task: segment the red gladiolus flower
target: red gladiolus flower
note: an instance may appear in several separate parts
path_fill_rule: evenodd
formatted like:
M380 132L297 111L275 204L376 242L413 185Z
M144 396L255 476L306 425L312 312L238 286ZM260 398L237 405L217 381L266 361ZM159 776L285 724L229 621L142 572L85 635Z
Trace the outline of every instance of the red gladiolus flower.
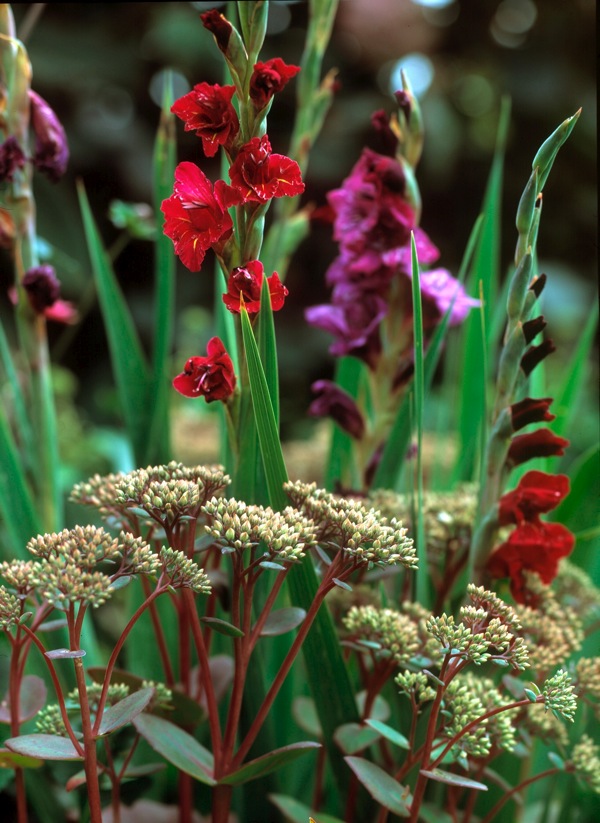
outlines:
M513 437L508 451L507 462L514 467L530 459L538 457L562 456L565 448L569 445L569 440L555 435L550 429L542 428L530 433Z
M195 131L197 136L201 138L204 152L207 157L213 157L221 144L226 149L230 148L239 130L239 123L237 114L231 102L236 86L221 86L217 84L212 85L204 82L194 86L193 90L176 101L171 108L172 112L185 122L185 131Z
M507 525L511 523L520 524L524 521L539 523L539 514L548 512L556 508L569 492L570 486L569 478L565 475L552 475L539 471L529 471L521 479L517 487L501 497L499 505L499 525Z
M300 169L297 163L288 157L271 153L271 146L268 136L253 138L241 148L229 172L232 184L241 194L244 202L254 201L259 203L269 201L272 197L292 196L302 193L304 189Z
M521 358L520 367L527 377L537 365L550 354L557 350L552 340L548 338L542 344L535 346L530 346Z
M544 398L536 399L527 397L520 401L510 405L512 429L516 431L531 423L538 422L548 422L555 419L555 415L549 412L549 407L553 401L553 398Z
M281 58L277 57L265 62L256 63L250 82L249 94L258 112L266 107L272 98L274 93L280 92L291 78L295 76L300 70L300 66L287 65Z
M176 253L187 268L192 271L199 271L207 251L211 248L219 251L232 233L233 223L227 210L230 206L240 204L241 195L233 188L220 180L213 186L209 180L197 166L190 162L182 162L176 167L174 194L162 202L161 209L165 216L164 233L173 240Z
M259 260L247 262L244 266L235 268L229 276L227 286L227 293L223 295L223 301L231 313L239 313L243 304L249 314L256 314L260 309L260 301L262 285L264 274L264 267ZM277 311L283 307L285 298L288 294L288 290L281 282L276 271L267 281L271 300L272 310Z
M539 521L536 523L524 522L515 529L505 543L501 544L491 555L488 565L489 573L496 578L510 577L511 592L516 602L526 604L527 596L523 572L527 570L537 573L544 584L549 585L556 576L560 559L569 555L574 547L575 536L563 525L555 523L544 523Z
M221 340L217 337L212 337L207 344L207 357L197 356L189 358L185 365L183 372L174 378L173 387L181 394L187 397L204 397L207 403L219 400L226 400L233 394L236 384L236 379L231 358L227 353Z

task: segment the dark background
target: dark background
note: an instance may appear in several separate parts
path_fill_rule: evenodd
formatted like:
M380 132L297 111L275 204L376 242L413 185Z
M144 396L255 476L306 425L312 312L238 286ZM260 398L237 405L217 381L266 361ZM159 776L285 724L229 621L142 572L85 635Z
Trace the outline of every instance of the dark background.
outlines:
M366 144L378 148L369 118L376 109L394 110L389 78L393 64L410 52L427 56L434 71L431 85L421 99L426 129L425 152L417 173L424 204L421 224L441 250L440 264L456 272L482 200L493 151L501 96L512 98L512 121L506 158L503 215L503 268L508 271L515 244L514 214L537 148L556 126L582 106L583 114L547 182L539 244L540 268L550 275L543 308L554 338L569 347L595 299L597 239L595 3L591 0L467 0L458 0L436 9L407 0L342 0L324 68L338 67L339 91L310 161L303 201L323 205L327 191L340 185ZM55 3L38 5L39 16L32 27L33 6L18 3L12 8L33 65L33 88L51 103L65 126L72 152L68 172L58 185L36 179L39 235L54 247L54 259L65 297L78 304L83 316L77 327L49 329L55 358L73 377L74 400L88 421L102 426L119 423L102 321L95 303L75 191L76 179L83 180L107 246L117 243L120 233L107 218L110 201L151 202L151 158L159 111L155 100L162 70L171 68L178 72L181 95L197 82L222 82L221 54L199 20L199 12L225 3L155 3ZM310 427L305 414L312 380L331 375L333 362L327 351L330 338L304 324L303 308L328 299L323 276L336 251L328 227L316 225L293 259L287 278L290 296L278 325L281 364L284 437L301 435ZM174 374L189 355L200 353L211 333L212 267L210 256L199 274L178 268L178 318ZM152 243L135 239L116 257L116 269L146 346L151 343ZM261 59L280 55L289 63L299 63L304 43L308 6L305 2L271 2L271 24ZM286 153L294 104L293 80L273 105L267 127L275 152ZM202 157L198 141L178 123L179 159L195 160L215 180L218 166ZM12 277L9 263L3 261L0 284L4 295Z

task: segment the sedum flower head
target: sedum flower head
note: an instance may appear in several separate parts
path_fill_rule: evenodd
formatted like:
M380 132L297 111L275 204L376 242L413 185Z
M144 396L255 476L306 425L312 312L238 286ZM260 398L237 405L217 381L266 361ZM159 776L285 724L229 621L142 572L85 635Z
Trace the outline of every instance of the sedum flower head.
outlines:
M21 602L19 598L10 592L4 586L0 586L0 629L7 630L13 625L17 624L21 615Z
M136 537L128 532L121 532L119 539L119 545L122 555L122 559L121 570L123 574L146 574L152 576L156 576L160 571L161 565L159 557L154 551L149 544L144 541L142 537Z
M563 749L567 747L569 740L567 731L563 722L553 714L547 711L543 703L534 703L527 707L527 709L519 718L519 727L524 730L532 736L547 744L554 742L558 747Z
M198 593L209 594L211 590L209 579L205 572L192 560L188 559L183 552L164 547L159 552L163 573L169 580L170 585L174 588L189 588Z
M134 507L143 509L150 516L172 523L182 516L197 517L205 502L227 486L230 480L220 467L202 467L189 468L178 462L173 461L166 465L149 467L131 472L115 484L116 502L119 506L126 508Z
M26 596L34 590L38 586L37 568L37 564L31 561L13 560L14 561L0 563L0 577L4 579L9 586L18 592L19 595Z
M40 711L36 717L36 730L38 733L47 734L58 736L67 736L67 731L61 713L60 708L58 704L49 704Z
M470 723L480 718L484 719L460 739L453 748L478 757L486 756L494 745L511 752L516 744L515 731L508 713L502 712L490 717L483 717L486 713L510 703L498 691L491 679L478 677L469 672L459 675L452 680L445 692L443 715L448 720L444 727L444 734L450 738L459 733Z
M355 607L350 609L343 622L352 639L359 643L366 640L371 649L375 650L377 656L390 656L398 664L409 661L418 651L420 644L417 628L410 618L400 612L390 609L379 609L372 606Z
M75 502L93 506L106 518L121 522L130 518L129 510L141 508L151 516L171 522L184 515L196 517L201 506L211 497L221 491L231 482L220 466L206 466L187 467L175 460L165 465L153 466L127 473L110 474L103 477L96 475L86 482L77 484L72 491L71 498Z
M222 546L241 552L262 543L267 553L281 561L293 562L302 559L306 549L316 544L312 522L292 507L288 507L282 512L274 512L271 508L258 505L249 505L233 498L227 499L212 498L202 509L210 520L205 528Z
M337 497L321 489L317 489L315 484L307 484L296 482L285 484L285 489L293 504L315 523L317 542L337 548L358 562L375 563L381 565L394 565L400 563L408 568L414 569L417 565L417 559L413 541L406 536L407 532L395 518L388 521L377 509L367 509L361 501Z
M550 709L556 717L561 716L567 720L574 721L574 715L577 707L577 703L571 678L568 672L561 668L557 673L545 681L542 689L542 693L546 709Z
M153 688L155 693L150 705L150 710L171 710L174 708L173 701L173 692L163 683L150 680L144 680L142 683L141 688Z
M600 719L600 657L588 658L584 657L579 659L575 667L576 679L577 684L576 689L577 695L583 697L586 703L591 706L597 718Z
M531 666L539 673L545 674L568 659L572 654L580 649L584 636L582 624L578 614L573 608L559 604L552 590L538 581L533 582L533 574L526 585L535 587L536 607L517 605L515 609L522 624L522 635L529 649Z
M419 706L426 702L432 701L435 698L436 692L431 686L427 677L423 672L404 671L396 675L394 681L401 691L406 694Z
M63 556L51 557L40 565L38 590L41 596L56 608L66 612L72 604L77 603L83 606L90 606L97 608L108 600L112 593L112 579L102 572L82 571L82 567Z
M560 562L558 574L553 583L553 590L557 600L562 606L576 610L581 620L585 623L597 619L600 614L600 589L595 586L591 578L584 570L564 557Z
M72 529L66 529L58 533L39 535L28 542L27 549L34 555L42 560L53 562L63 559L83 571L92 569L99 563L103 561L120 559L119 541L101 527L91 526L76 526Z
M600 749L589 736L584 734L579 741L573 748L571 755L571 761L574 771L581 779L585 781L596 794L600 794Z

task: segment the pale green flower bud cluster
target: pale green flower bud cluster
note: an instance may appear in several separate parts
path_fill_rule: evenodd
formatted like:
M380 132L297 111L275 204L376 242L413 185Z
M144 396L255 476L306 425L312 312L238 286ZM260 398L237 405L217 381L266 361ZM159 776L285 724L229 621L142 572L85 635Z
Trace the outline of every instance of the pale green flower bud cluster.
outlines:
M576 689L576 693L585 700L586 704L590 706L595 713L596 717L600 719L600 657L588 658L584 657L577 661L575 669L577 684Z
M162 547L159 554L163 574L168 578L169 585L173 588L189 588L198 593L209 594L211 590L210 582L206 573L194 561L187 558L183 552L174 550L166 547Z
M36 588L39 582L37 574L38 565L32 561L13 560L0 563L0 577L4 579L7 584L22 596L26 596Z
M83 569L77 564L62 556L48 558L40 565L38 590L40 595L57 609L67 611L72 604L77 602L84 606L98 607L106 602L112 594L112 583L111 578L101 572L94 572Z
M584 638L584 633L582 623L575 609L560 605L551 589L541 583L536 575L527 575L527 586L531 585L537 600L536 609L518 604L515 609L522 624L522 635L529 649L531 666L540 675L544 675L555 667L564 663L572 654L580 649Z
M21 606L20 599L9 591L6 587L0 585L0 629L7 631L12 626L17 624L20 618L21 612Z
M202 467L189 468L180 463L173 461L164 466L149 467L130 472L115 483L115 503L122 508L141 508L150 516L171 524L183 516L197 517L204 503L227 486L231 480L220 467Z
M120 559L121 553L118 540L108 533L103 527L91 526L76 526L72 529L66 529L58 533L39 535L28 542L27 549L37 557L43 560L55 560L61 558L68 558L70 563L82 569L92 569L99 563L106 560L115 560Z
M209 521L205 528L225 549L229 548L241 552L261 544L265 547L265 554L286 562L296 562L304 557L305 549L312 547L315 543L313 523L292 507L288 507L282 512L274 512L271 508L258 505L250 505L232 498L228 499L213 499L202 508Z
M579 741L574 747L571 754L571 762L575 772L579 777L585 781L596 794L600 794L600 749L589 736L584 734Z
M475 520L477 501L476 489L470 485L458 488L455 492L425 492L423 496L423 510L428 562L439 566L455 556L460 551L466 551L470 543L473 524ZM386 490L376 490L369 495L369 503L388 518L395 517L408 525L409 531L415 531L411 520L411 499L406 495L402 495Z
M150 705L151 709L170 710L174 709L173 700L173 692L163 683L150 680L143 680L141 687L142 689L149 688L153 688L155 693Z
M444 695L442 714L446 719L443 729L444 736L451 738L461 732L468 724L482 717L481 721L459 740L453 748L471 755L480 757L488 755L493 745L511 751L516 745L515 731L507 712L502 712L491 717L483 717L489 712L510 703L499 693L492 680L488 678L477 677L469 672L455 677L448 686Z
M569 742L569 737L564 723L553 714L547 711L543 703L537 703L529 705L526 711L519 717L519 726L521 727L533 737L537 738L547 744L553 742L559 747L563 749L567 747Z
M126 477L124 472L102 475L96 474L86 481L76 484L71 491L70 500L80 504L94 507L105 518L119 518L121 513L120 507L116 506L116 484Z
M379 609L372 606L355 607L350 609L343 622L351 640L360 645L361 641L368 644L367 648L374 652L377 657L390 656L398 664L407 662L419 651L420 643L417 628L408 616L389 608Z
M422 672L405 671L400 673L395 676L394 681L398 686L401 692L407 695L419 706L434 699L437 691L431 686L428 677Z
M124 683L111 683L107 690L106 704L110 706L115 704L122 700L130 694L130 687ZM96 682L92 682L86 685L87 696L91 711L95 712L98 707L104 684ZM67 694L67 706L69 710L74 709L79 710L80 701L78 689L76 687Z
M557 601L565 608L575 609L581 621L585 623L597 620L600 615L600 589L595 586L591 578L584 570L564 557L560 562L558 574L553 583L553 588Z
M452 616L430 617L426 624L427 631L442 645L442 654L451 654L480 665L490 660L499 661L499 665L510 665L518 671L529 667L528 651L522 637L514 637L509 628L514 628L515 621L512 615L503 610L503 617L495 616L491 617L488 607L493 615L499 613L492 594L488 603L485 593L470 587L469 594L473 593L476 602L484 605L463 606L460 611L462 621L457 624Z
M412 539L406 536L407 532L394 517L389 521L377 509L367 509L361 501L337 497L311 484L298 483L285 483L285 489L293 504L315 523L317 543L339 549L356 561L384 565L401 564L408 568L415 569L418 563Z
M60 708L58 704L49 704L40 711L36 717L36 732L43 734L48 734L62 737L67 735L67 731L61 713Z
M574 715L577 707L577 703L571 678L569 674L566 670L560 669L557 673L545 681L542 690L545 706L557 717L561 716L567 720L574 721Z
M119 543L123 558L120 571L123 574L146 574L154 577L158 575L161 567L160 559L153 549L140 537L135 537L130 533L126 532L122 532L119 537L120 543Z

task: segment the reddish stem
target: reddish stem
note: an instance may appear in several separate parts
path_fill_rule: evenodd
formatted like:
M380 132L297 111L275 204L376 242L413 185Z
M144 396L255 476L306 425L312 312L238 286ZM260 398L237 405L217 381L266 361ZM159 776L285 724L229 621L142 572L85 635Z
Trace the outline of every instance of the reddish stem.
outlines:
M153 601L149 607L150 616L164 672L166 685L172 689L175 683L175 679L172 667L168 648L155 603ZM147 579L142 577L141 582L145 597L148 598L151 593L151 588Z
M503 795L486 815L480 821L480 823L489 823L509 799L517 793L533 783L544 778L560 773L562 770L558 768L551 768L522 782Z

